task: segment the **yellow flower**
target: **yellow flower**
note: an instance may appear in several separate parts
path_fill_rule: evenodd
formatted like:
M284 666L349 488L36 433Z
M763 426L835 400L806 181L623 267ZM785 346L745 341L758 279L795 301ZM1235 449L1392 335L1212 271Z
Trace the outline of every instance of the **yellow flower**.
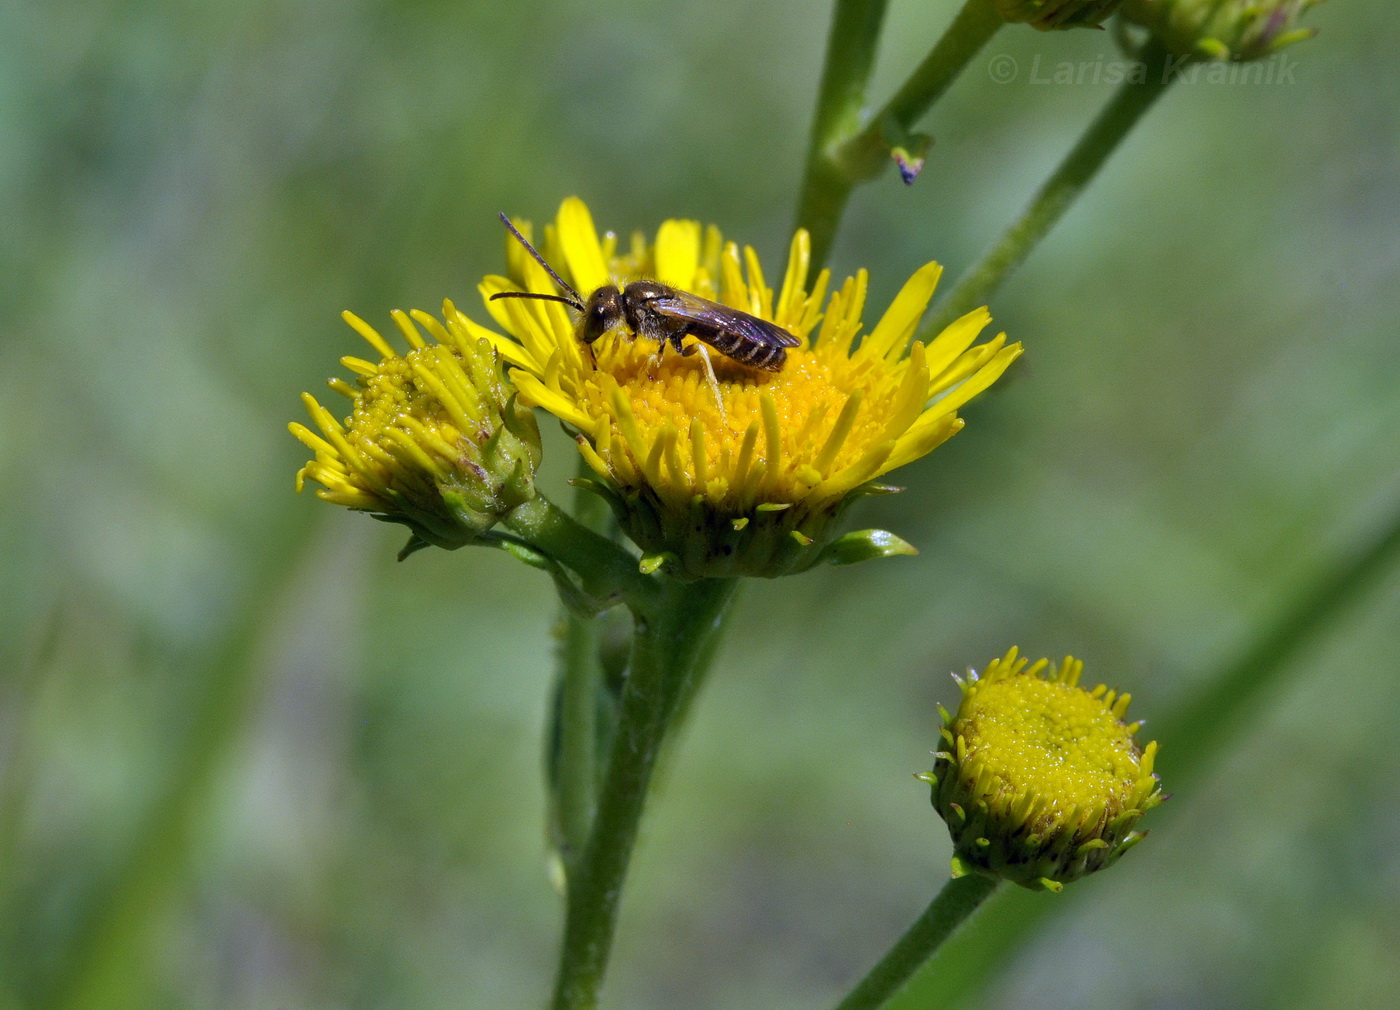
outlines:
M1042 31L1080 27L1096 27L1116 11L1121 0L994 0L997 10L1007 22L1025 22Z
M646 277L776 323L798 339L781 370L767 373L717 353L658 355L657 343L620 330L588 347L580 343L570 311L557 302L488 298L502 291L557 293L550 279L517 243L508 242L508 277L487 277L480 286L488 310L510 338L493 335L456 313L458 324L489 339L509 363L523 402L541 406L574 430L583 456L601 479L597 484L652 565L667 562L679 577L783 574L813 565L831 536L832 522L856 495L887 490L873 483L882 475L928 453L963 426L956 411L997 379L1021 350L1001 336L973 348L973 342L991 319L985 308L968 313L927 344L912 339L942 270L932 262L916 272L870 332L861 335L868 276L863 269L827 297L830 274L824 269L810 285L809 236L798 231L778 289L770 288L753 250L723 242L717 229L686 220L665 221L651 244L638 233L623 250L612 235L600 238L585 204L571 197L546 232L542 253L585 296L605 285Z
M1031 665L1013 648L982 672L959 681L963 698L955 716L941 709L943 750L937 753L934 771L919 777L933 785L933 804L948 825L955 846L954 875L977 871L1031 887L1059 891L1064 884L1111 864L1146 835L1131 830L1141 815L1164 799L1153 771L1156 742L1140 750L1133 738L1140 724L1123 722L1130 698L1099 685L1091 691L1079 686L1083 663L1068 657L1057 668L1044 658Z
M445 325L426 313L394 311L393 318L411 348L402 355L365 322L347 311L343 317L379 355L378 363L352 356L341 361L356 377L355 384L331 378L330 388L351 400L351 414L340 422L308 392L302 397L321 435L295 422L288 429L316 454L295 476L298 492L308 478L323 485L316 493L321 499L409 526L414 535L404 553L429 544L451 549L474 541L508 512L535 497L533 478L540 459L539 433L533 413L515 402L515 394L490 343L474 336L452 317ZM435 339L426 341L415 320Z

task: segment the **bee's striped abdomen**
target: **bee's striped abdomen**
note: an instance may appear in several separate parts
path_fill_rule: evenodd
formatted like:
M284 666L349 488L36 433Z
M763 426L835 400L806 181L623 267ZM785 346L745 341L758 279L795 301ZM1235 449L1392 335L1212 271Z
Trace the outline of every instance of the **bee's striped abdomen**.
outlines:
M781 370L786 358L786 350L780 346L760 342L732 330L716 329L701 333L692 329L693 335L709 344L724 355L745 365L771 371Z

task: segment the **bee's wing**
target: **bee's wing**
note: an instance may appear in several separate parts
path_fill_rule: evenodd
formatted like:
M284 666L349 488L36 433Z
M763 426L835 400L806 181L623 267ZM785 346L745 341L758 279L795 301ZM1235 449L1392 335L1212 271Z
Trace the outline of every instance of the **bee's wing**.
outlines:
M736 333L754 342L770 346L793 347L800 345L800 340L782 327L737 309L680 290L673 290L668 294L648 301L650 307L666 317L697 323L703 326Z

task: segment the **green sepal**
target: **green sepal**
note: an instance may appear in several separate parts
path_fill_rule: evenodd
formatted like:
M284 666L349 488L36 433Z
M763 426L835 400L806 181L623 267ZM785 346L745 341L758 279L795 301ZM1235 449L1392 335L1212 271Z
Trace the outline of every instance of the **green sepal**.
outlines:
M572 616L582 619L592 618L610 606L610 601L603 601L584 592L562 566L552 558L532 546L511 537L489 537L495 545L529 566L542 570L551 575L562 605Z
M412 555L432 545L415 533L411 533L409 539L396 555L396 560L402 562ZM386 521L393 521L375 514L374 518L382 519Z
M848 497L884 496L903 492L905 488L901 486L873 482L869 482L859 486L852 491Z
M410 556L428 547L437 547L447 550L455 550L468 544L480 542L478 537L445 524L414 521L402 514L392 514L377 512L368 512L371 518L383 522L405 526L411 531L409 539L396 555L398 561L403 561Z
M617 499L617 495L604 482L588 477L575 477L568 481L569 486L587 491L611 503Z
M846 533L832 541L822 552L821 559L829 564L838 566L855 564L873 559L901 555L918 555L918 550L913 545L889 531L872 529Z
M650 575L669 564L673 566L679 563L679 557L671 552L662 551L643 554L639 560L638 570L645 575Z

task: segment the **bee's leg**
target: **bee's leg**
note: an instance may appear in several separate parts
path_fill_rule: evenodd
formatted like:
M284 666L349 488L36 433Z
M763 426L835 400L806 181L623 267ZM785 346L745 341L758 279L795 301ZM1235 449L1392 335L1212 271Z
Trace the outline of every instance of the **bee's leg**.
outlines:
M727 424L727 419L716 375L713 368L708 348L703 343L697 342L684 349L681 353L685 356L691 356L697 353L701 356L708 384L713 394L722 423Z

